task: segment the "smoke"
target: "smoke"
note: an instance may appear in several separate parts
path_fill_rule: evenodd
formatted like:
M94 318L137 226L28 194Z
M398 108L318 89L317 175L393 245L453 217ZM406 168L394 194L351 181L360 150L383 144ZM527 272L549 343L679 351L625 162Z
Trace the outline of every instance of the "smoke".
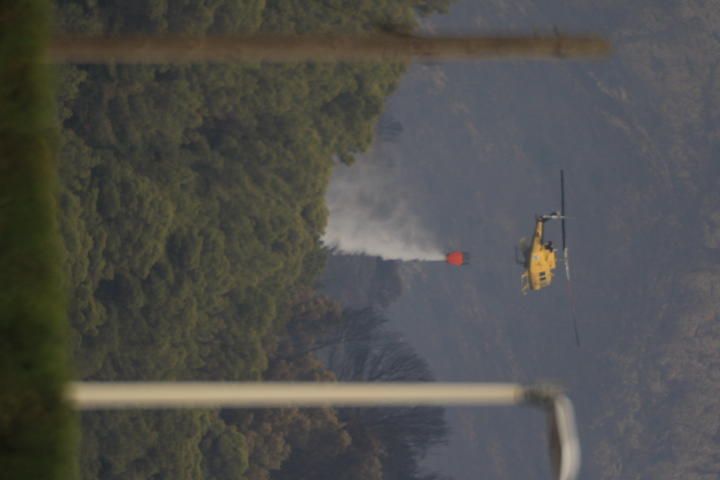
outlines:
M359 162L351 167L343 166L336 167L326 197L329 210L329 220L323 240L325 244L345 254L361 254L381 257L386 260L421 261L441 261L445 259L445 254L431 234L423 227L419 217L413 213L407 196L402 190L402 183L393 178L388 166L378 165L367 162Z

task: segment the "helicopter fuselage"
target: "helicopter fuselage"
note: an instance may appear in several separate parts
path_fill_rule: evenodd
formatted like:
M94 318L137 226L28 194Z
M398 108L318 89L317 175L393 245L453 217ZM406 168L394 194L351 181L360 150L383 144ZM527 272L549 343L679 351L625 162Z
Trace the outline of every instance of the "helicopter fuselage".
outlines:
M557 264L557 254L551 243L544 244L544 225L546 221L553 218L548 216L536 217L535 228L532 243L526 256L525 271L521 276L521 284L522 292L526 294L528 290L538 290L549 286L552 282L553 276L553 272Z

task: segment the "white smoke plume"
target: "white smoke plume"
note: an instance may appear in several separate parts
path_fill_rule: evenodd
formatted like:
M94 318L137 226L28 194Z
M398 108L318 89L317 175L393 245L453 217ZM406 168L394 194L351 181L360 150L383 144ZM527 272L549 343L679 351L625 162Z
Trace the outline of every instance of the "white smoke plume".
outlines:
M445 259L445 254L431 234L424 228L418 216L414 214L401 188L401 183L393 179L388 166L381 166L366 162L360 161L351 167L341 166L336 167L326 197L329 213L329 219L323 241L327 245L345 254L361 254L381 257L386 260L421 261L441 261Z

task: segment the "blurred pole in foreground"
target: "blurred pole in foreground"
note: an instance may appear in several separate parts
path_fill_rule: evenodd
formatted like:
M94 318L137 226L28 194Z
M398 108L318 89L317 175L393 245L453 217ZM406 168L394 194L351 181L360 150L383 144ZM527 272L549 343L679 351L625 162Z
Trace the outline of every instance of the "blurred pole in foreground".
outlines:
M244 407L312 407L341 406L392 406L407 405L430 406L455 405L514 405L526 401L526 391L521 385L513 384L433 383L337 383L327 382L309 383L177 382L79 382L69 384L68 399L80 410L139 408L215 408Z
M142 63L146 64L253 61L284 62L311 61L398 61L415 59L422 60L470 60L474 59L599 57L610 54L609 42L596 37L554 35L550 36L428 37L390 33L347 35L290 35L268 34L240 36L181 37L177 36L150 37L130 36L106 37L76 36L58 36L51 41L48 52L49 61L55 63L101 64L106 63Z
M557 480L575 480L580 466L580 450L573 406L569 399L554 387L526 386L509 383L401 383L389 382L367 383L344 383L322 382L315 383L207 382L74 382L69 384L66 395L69 402L80 410L192 408L228 408L239 407L256 408L357 406L355 407L509 405L525 404L542 408L547 413L550 455Z

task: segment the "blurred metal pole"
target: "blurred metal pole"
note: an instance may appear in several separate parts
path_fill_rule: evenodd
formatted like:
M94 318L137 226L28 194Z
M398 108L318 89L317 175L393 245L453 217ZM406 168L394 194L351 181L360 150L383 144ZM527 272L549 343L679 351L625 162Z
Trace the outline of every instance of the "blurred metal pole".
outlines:
M67 385L66 398L78 410L197 408L221 408L336 407L363 407L505 405L527 404L543 409L547 415L551 458L557 480L576 480L580 465L580 450L572 402L556 388L545 386L526 386L510 383L401 383L389 382L365 383L301 382L297 383L225 382L74 382Z
M315 383L193 382L77 382L69 384L67 399L79 410L142 408L217 408L252 407L400 406L404 405L425 406L464 405L513 405L526 401L526 390L522 385L495 383L485 384L465 383L346 383L319 382Z
M49 46L48 57L50 62L61 63L101 64L110 62L152 64L163 63L231 62L246 61L290 62L305 61L377 61L384 62L410 60L471 60L475 59L596 57L608 55L611 47L607 41L593 36L524 36L428 37L390 33L347 35L286 35L272 34L196 37L165 36L159 37L123 36L111 37L65 36L55 37Z

